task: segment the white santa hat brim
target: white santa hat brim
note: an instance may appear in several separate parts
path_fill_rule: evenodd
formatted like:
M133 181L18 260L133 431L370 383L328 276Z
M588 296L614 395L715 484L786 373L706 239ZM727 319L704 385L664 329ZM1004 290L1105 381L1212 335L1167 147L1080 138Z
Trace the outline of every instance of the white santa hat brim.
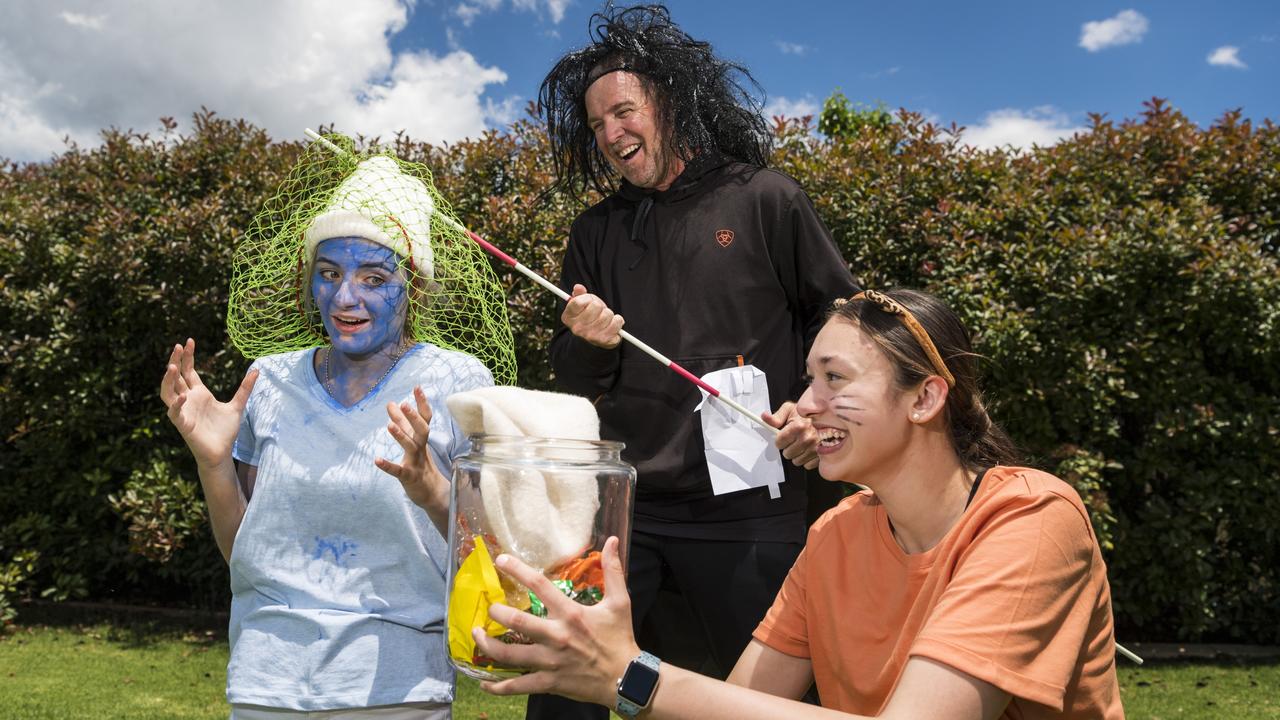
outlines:
M422 180L402 172L397 162L389 156L375 156L362 161L338 187L325 209L310 224L304 234L307 262L314 260L316 247L325 240L344 237L362 238L379 244L410 260L414 271L422 277L431 278L434 272L430 230L434 203L430 192Z

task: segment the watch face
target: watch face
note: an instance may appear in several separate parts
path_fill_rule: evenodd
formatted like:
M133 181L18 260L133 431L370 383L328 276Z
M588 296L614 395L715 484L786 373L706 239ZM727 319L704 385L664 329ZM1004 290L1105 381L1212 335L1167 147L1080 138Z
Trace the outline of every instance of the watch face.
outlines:
M618 694L630 701L643 707L648 704L659 678L658 670L633 662L625 672L618 686Z

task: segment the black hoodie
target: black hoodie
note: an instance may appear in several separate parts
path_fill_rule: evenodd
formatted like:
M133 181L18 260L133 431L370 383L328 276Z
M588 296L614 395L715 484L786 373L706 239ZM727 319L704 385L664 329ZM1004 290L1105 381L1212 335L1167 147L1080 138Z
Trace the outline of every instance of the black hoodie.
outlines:
M793 180L780 173L705 154L693 159L667 191L644 191L624 181L621 189L579 216L572 226L560 283L567 292L580 283L625 318L625 329L696 375L738 365L738 358L766 372L772 409L803 392L804 357L831 301L856 292L851 274L807 196ZM699 418L694 409L702 397L693 385L626 342L609 351L577 339L562 325L552 338L551 359L560 388L595 400L603 438L625 442L624 459L637 467L638 479L634 526L639 531L680 537L729 540L804 541L805 480L803 472L784 460L787 473L780 499L771 500L765 487L715 497L711 491Z

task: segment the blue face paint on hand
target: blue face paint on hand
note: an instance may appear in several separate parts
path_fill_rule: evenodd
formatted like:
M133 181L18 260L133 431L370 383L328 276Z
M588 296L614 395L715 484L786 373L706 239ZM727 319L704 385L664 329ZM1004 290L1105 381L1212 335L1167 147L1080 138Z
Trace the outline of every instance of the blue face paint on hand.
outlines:
M311 280L313 298L335 351L358 357L366 357L381 351L391 353L403 337L407 301L405 273L399 269L399 256L391 250L377 243L359 238L330 238L318 244Z

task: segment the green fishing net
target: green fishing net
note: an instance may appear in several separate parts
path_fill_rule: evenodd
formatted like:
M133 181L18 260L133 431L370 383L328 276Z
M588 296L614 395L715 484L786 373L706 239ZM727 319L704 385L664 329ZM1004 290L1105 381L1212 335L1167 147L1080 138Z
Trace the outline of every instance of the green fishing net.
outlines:
M307 147L300 161L254 220L234 256L227 321L228 333L234 345L249 359L328 344L325 329L310 297L311 264L317 242L334 237L364 237L396 250L411 287L405 330L414 340L468 353L487 365L498 384L514 384L516 376L513 335L506 314L505 294L485 252L468 237L433 184L429 169L380 151L358 152L351 139L333 133Z

